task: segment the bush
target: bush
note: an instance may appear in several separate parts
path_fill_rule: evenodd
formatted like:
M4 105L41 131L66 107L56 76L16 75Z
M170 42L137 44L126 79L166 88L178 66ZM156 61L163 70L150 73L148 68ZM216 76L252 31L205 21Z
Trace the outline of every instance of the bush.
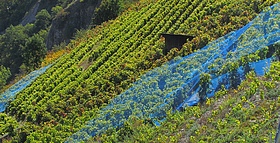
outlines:
M9 69L4 67L5 66L0 65L0 89L4 88L2 87L6 85L6 82L11 75L11 73Z

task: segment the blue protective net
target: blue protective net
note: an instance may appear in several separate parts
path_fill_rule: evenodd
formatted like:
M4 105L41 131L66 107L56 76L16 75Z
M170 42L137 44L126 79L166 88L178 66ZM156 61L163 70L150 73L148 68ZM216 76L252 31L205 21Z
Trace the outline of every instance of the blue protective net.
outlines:
M270 67L271 58L269 58L249 63L245 66L240 66L230 73L228 66L232 63L239 61L241 57L252 54L273 44L280 41L280 4L277 4L267 9L252 21L242 28L216 40L197 52L185 57L178 57L164 65L149 72L144 75L129 89L112 100L106 107L101 109L94 119L88 122L85 127L78 132L72 135L66 142L77 142L85 140L91 137L102 133L111 128L119 127L131 116L136 116L143 119L153 119L160 120L164 118L168 110L174 110L197 104L199 101L200 94L204 94L208 97L212 97L221 87L222 85L227 88L233 87L239 84L244 78L249 69L255 71L257 75L263 75ZM210 81L206 89L201 87L200 80L203 73L210 73Z
M8 89L3 93L0 96L0 113L5 111L5 110L7 106L9 101L11 101L15 98L16 94L23 90L25 88L29 85L30 85L32 81L33 81L39 76L45 72L51 65L49 65L37 70L32 72L23 78Z

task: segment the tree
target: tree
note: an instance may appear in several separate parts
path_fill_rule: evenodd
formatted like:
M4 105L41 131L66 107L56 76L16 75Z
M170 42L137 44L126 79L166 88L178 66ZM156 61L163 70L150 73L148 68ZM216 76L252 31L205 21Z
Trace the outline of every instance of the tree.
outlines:
M53 18L64 9L60 6L56 6L52 8L51 11L51 15Z
M113 19L118 16L118 15L120 11L120 7L117 0L105 0L107 1L102 1L101 5L100 6L100 7L95 10L95 18L93 20L93 24L97 24L96 25L100 24L105 21L112 19Z
M6 29L6 33L0 36L0 64L10 69L12 75L18 73L20 65L21 65L23 60L22 55L22 51L21 46L25 44L25 41L28 37L29 36L25 33L29 33L25 30L25 27L21 25L17 26L10 26L10 27Z
M41 10L36 16L34 33L35 32L36 33L41 30L47 29L48 27L51 23L51 16L46 9Z
M202 73L200 76L200 80L199 84L201 88L200 87L199 95L200 101L201 103L205 101L207 97L207 90L209 87L210 82L211 78L211 75L207 73Z
M39 67L40 67L41 63L45 56L47 51L46 48L44 41L44 38L38 34L35 34L35 35L27 39L27 40L24 46L23 47L23 63L26 67L28 73L29 72Z
M11 73L9 69L4 67L5 66L0 65L0 89L4 88L2 87L5 86L8 79L11 75Z

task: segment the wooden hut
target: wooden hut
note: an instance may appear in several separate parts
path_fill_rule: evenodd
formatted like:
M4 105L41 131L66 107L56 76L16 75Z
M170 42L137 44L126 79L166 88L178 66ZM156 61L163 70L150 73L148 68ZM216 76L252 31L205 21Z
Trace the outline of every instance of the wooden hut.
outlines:
M178 48L180 50L182 47L185 42L186 44L187 39L191 40L195 37L191 36L184 35L168 34L161 34L161 36L165 38L165 48L163 50L163 54L167 54L172 48Z

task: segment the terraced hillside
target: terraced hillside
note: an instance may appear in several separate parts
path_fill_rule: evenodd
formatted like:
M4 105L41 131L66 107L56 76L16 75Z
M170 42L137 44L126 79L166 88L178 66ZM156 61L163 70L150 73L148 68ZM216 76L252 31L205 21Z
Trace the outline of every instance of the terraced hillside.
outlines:
M3 134L6 141L31 142L37 141L48 142L61 142L84 126L85 122L93 118L101 106L105 106L114 97L118 95L130 87L133 82L141 75L147 71L162 64L178 55L182 56L187 55L193 51L204 46L209 42L231 31L239 28L246 24L260 12L265 7L278 2L269 0L263 2L238 0L233 2L224 0L220 1L210 0L196 1L186 0L143 0L117 18L116 20L107 22L85 33L83 38L72 41L68 48L72 48L72 52L64 56L41 76L30 86L17 95L16 99L11 102L5 113L1 113L1 118L8 121L3 126ZM166 55L162 55L162 49L164 45L163 40L159 38L161 33L181 33L196 36L193 40L186 43L183 49L179 51L175 49Z

